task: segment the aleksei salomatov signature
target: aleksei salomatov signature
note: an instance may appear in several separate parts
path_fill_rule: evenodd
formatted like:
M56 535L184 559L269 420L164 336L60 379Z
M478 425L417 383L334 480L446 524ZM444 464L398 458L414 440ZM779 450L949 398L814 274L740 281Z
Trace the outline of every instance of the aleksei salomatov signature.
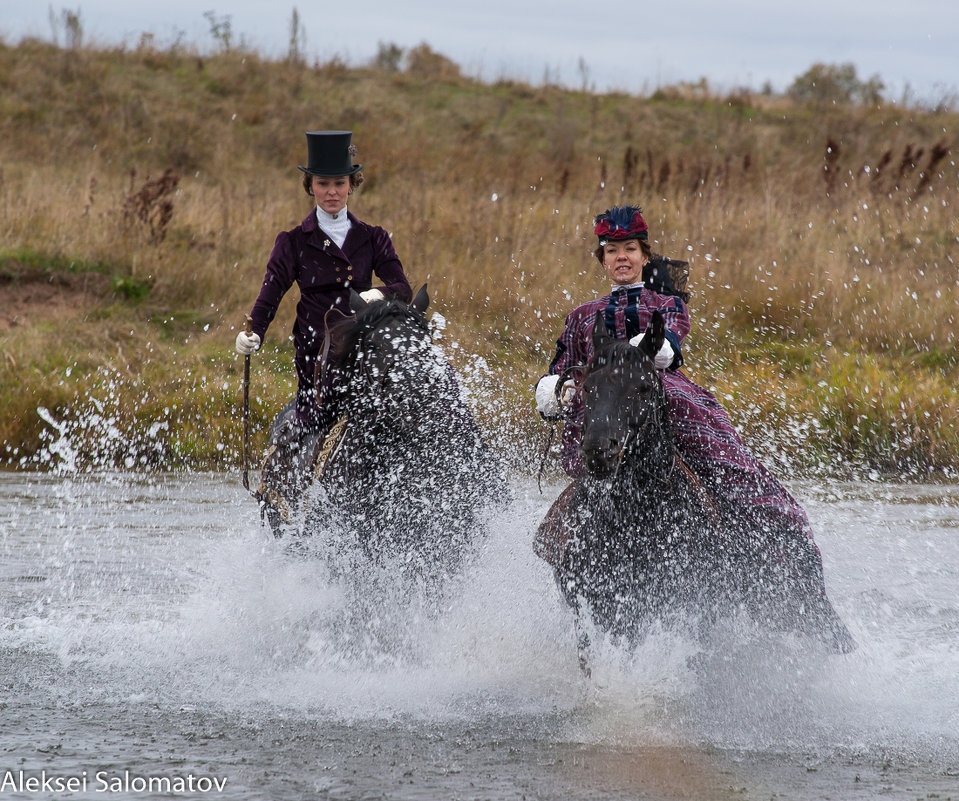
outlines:
M57 775L44 770L38 771L6 770L0 783L0 794L7 792L32 793L71 792L172 794L199 793L223 793L227 783L226 778L197 775L193 774L164 776L160 775L142 776L127 770L122 772L105 770L91 771L84 770L74 775Z

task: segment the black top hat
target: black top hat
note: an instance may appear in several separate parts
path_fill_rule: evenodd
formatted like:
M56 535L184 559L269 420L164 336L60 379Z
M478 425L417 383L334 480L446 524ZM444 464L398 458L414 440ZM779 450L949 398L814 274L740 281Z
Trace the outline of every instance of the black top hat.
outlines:
M310 175L325 177L335 177L351 175L359 171L363 164L352 164L351 141L352 131L313 131L306 133L308 148L308 167L298 166L300 170Z

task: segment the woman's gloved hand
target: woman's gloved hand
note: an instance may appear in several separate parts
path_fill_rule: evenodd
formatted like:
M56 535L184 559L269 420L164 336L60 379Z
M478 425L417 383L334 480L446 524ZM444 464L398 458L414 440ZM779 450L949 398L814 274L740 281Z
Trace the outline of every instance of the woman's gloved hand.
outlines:
M237 336L235 346L238 353L245 356L250 354L259 349L261 342L260 336L254 333L249 333L245 331L240 331Z
M546 375L537 384L535 394L537 411L547 420L554 420L562 417L564 409L569 408L575 396L576 389L575 382L571 379L567 379L560 388L557 399L557 385L560 379L560 375Z
M657 369L664 370L669 368L673 363L676 357L675 351L671 343L666 339L659 351L654 358L654 365ZM628 340L630 345L634 347L638 347L646 333L641 333Z

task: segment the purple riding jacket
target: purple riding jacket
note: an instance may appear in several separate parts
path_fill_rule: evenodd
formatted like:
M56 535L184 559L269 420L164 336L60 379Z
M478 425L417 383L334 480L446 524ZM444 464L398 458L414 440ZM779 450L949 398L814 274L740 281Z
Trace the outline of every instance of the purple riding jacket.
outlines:
M297 418L306 423L318 423L320 411L316 402L314 382L316 358L325 334L327 315L350 314L349 288L360 292L370 289L375 275L383 284L384 294L410 302L412 291L388 234L383 228L362 222L349 212L348 217L352 224L341 250L319 226L315 211L311 212L300 225L277 236L261 289L251 312L253 332L263 339L283 297L295 281L300 292L293 331L298 379Z

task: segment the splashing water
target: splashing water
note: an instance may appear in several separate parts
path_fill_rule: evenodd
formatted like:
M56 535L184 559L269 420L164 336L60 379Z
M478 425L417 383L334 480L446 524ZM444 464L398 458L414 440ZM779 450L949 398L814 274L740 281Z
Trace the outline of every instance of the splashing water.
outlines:
M326 796L346 798L388 789L395 798L481 794L496 798L536 798L649 796L726 797L719 790L739 783L757 794L770 788L794 798L823 798L843 784L906 799L912 787L942 794L959 782L959 606L954 593L959 565L959 489L891 487L860 485L804 488L824 558L830 594L861 645L850 657L822 657L795 641L767 642L733 630L723 647L708 653L667 633L654 633L631 655L601 642L590 682L578 670L571 622L546 569L530 552L531 535L559 487L542 497L523 483L438 614L389 593L389 577L358 566L345 577L322 559L297 557L264 535L254 505L232 476L102 474L80 477L0 473L0 672L16 698L1 737L4 751L34 770L53 762L61 772L121 764L149 774L175 770L172 753L230 778L236 798ZM153 740L129 738L143 724Z
M41 406L36 409L39 416L56 431L56 435L42 453L41 460L56 466L61 470L68 473L76 472L77 453L71 442L70 433L70 427L66 424L56 420L46 407Z

